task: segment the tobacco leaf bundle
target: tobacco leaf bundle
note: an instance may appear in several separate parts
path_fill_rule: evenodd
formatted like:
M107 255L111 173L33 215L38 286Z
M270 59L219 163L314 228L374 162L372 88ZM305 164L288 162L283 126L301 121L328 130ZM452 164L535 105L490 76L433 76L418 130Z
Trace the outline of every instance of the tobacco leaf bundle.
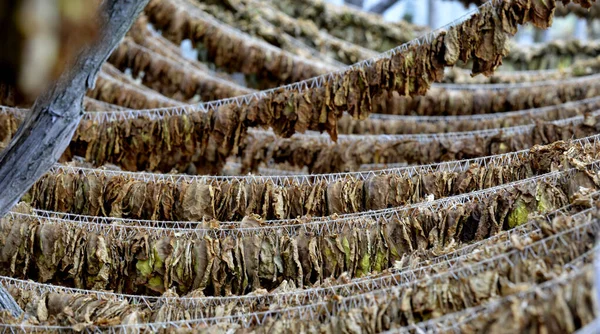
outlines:
M460 132L499 128L505 128L530 124L542 121L551 121L565 119L592 112L600 109L600 99L596 97L571 103L561 104L541 110L531 109L529 114L526 110L506 113L497 117L464 119L446 118L424 120L391 115L389 117L381 116L364 120L356 120L345 114L338 122L338 131L343 134L414 134Z
M152 170L168 172L174 169L185 172L191 165L196 164L199 172L217 172L220 168L219 161L224 161L224 157L218 155L216 143L210 146L211 134L220 130L214 119L222 115L217 116L213 112L208 113L192 113L188 115L168 117L155 120L143 117L118 121L97 123L90 120L85 120L81 122L64 157L69 160L73 155L85 157L87 161L100 165L107 163L116 164L126 170L135 171Z
M162 30L163 35L177 44L186 39L190 39L194 45L200 44L205 49L207 60L230 72L239 72L249 75L255 75L265 88L276 87L282 85L307 79L336 69L336 67L328 66L318 66L314 62L296 57L289 53L275 47L267 47L226 30L223 25L200 15L197 8L184 7L181 2L158 0L152 0L145 10L146 14L151 22L158 28Z
M299 45L303 44L312 49L308 56L315 56L314 52L320 53L323 61L333 59L348 65L367 59L375 57L378 53L335 37L319 29L313 21L293 18L271 6L266 1L246 0L236 0L225 3L218 1L201 1L207 3L202 6L204 11L218 18L224 22L256 36L255 30L262 33L260 37L271 44L287 50L298 55L305 56L308 52L295 50L298 46L290 48L285 45L287 41L280 41L285 34L289 35L299 41ZM339 65L335 62L329 62L333 65Z
M129 83L125 83L120 80L115 78L108 74L101 72L98 76L94 88L87 92L87 96L102 101L131 109L150 109L175 106L181 103L167 98L156 92L151 91L147 91Z
M533 20L538 26L546 26L551 18L550 11L521 11L539 3L512 3L494 8L486 7L478 14L435 39L433 43L411 47L408 51L377 60L373 65L362 68L352 68L342 74L332 76L324 86L305 89L301 92L294 90L280 90L261 98L255 99L246 104L229 104L219 107L216 112L179 116L169 116L160 120L139 118L118 123L84 121L75 136L72 152L98 164L117 162L127 170L154 170L169 171L174 168L185 170L193 163L198 169L213 165L217 170L242 140L247 127L258 126L272 126L277 134L286 136L307 130L327 130L335 139L336 135L336 121L346 109L353 117L364 118L372 111L371 98L385 91L395 90L407 95L424 93L433 80L440 79L442 66L453 65L460 57L464 60L475 57L474 72L489 72L499 64L499 57L505 53L504 47L507 36L516 32L516 24ZM488 33L472 37L466 28L477 26L486 22L495 22ZM490 49L486 41L492 38L503 43ZM527 16L520 18L507 13L521 13ZM157 6L166 4L159 1L153 1ZM161 134L154 131L160 124Z
M218 179L206 180L199 179L191 181L174 183L165 180L147 181L125 175L114 176L98 173L85 176L67 170L48 173L34 184L27 196L34 207L46 210L96 216L104 216L156 220L196 221L203 220L235 221L250 215L257 215L264 219L291 219L308 215L316 217L359 212L395 207L420 202L431 196L436 199L475 191L523 179L555 170L568 165L571 158L590 163L598 158L596 143L582 148L578 143L569 144L560 142L551 145L535 147L526 155L507 163L500 158L485 165L474 163L464 170L422 172L417 174L403 173L376 174L365 179L352 176L329 182L322 181L278 183L268 180L255 181L240 179L222 180Z
M107 75L123 84L132 86L139 91L149 95L149 98L160 99L165 101L169 103L173 106L178 105L182 105L180 102L172 99L170 99L154 90L151 89L141 84L141 79L135 79L130 75L128 75L122 72L106 61L102 66L102 74Z
M102 64L101 73L102 73L124 84L129 84L136 87L136 88L145 92L151 92L155 94L159 94L157 92L145 86L140 84L140 82L136 80L131 76L126 74L107 62Z
M510 264L505 261L495 267L456 280L450 275L443 278L435 278L405 287L396 287L375 295L364 295L369 302L363 307L359 301L360 296L349 296L360 304L356 308L348 301L348 310L336 308L336 304L344 304L346 298L312 310L318 316L317 320L294 313L293 317L284 317L277 319L273 316L267 318L264 323L251 325L251 329L258 333L267 333L275 328L284 332L291 331L338 333L352 330L374 333L422 322L448 314L491 302L504 296L510 296L527 289L534 289L537 285L557 278L567 271L563 266L593 247L593 239L586 235L586 242L578 243L574 235L564 238L572 242L567 247L560 247L553 252L536 258L529 254L521 258L513 257L516 263ZM584 324L594 320L593 292L579 289L575 296L564 295L570 302L567 307L564 299L558 305L545 306L540 313L530 311L527 318L534 323L539 322L555 329L575 329L581 326L578 319ZM487 331L486 326L472 326L474 332ZM526 304L529 309L528 299L518 298L522 310ZM504 333L500 328L499 323L493 331ZM545 323L548 318L555 319L556 322ZM327 310L335 310L332 317ZM233 324L230 328L239 328L238 324ZM581 301L581 305L576 306L574 301ZM573 315L569 310L580 310ZM507 307L504 312L511 313ZM556 319L561 314L564 318ZM569 327L569 320L574 322ZM519 323L512 326L519 328ZM286 314L284 309L281 314ZM559 309L553 309L559 305Z
M488 77L480 76L472 77L469 70L458 68L450 68L445 71L445 75L443 81L444 83L467 84L487 84L510 83L538 82L542 81L566 79L575 76L569 71L570 67L565 69L536 72L530 71L502 71L494 73L492 76Z
M570 4L570 1L558 1L558 3L555 12L555 16L566 16L570 14L574 14L582 18L593 19L599 17L600 13L600 5L596 2L592 0L577 0ZM484 0L459 0L463 5L468 6L472 4L480 5L484 3Z
M598 3L587 0L580 1L581 6L576 5L572 4L563 5L559 3L556 10L555 15L558 16L566 16L570 14L574 14L582 18L591 19L595 19L600 18L600 4ZM586 3L588 4L586 6L582 5Z
M280 285L283 280L294 282L297 287L310 286L327 278L338 277L345 271L351 277L359 277L391 267L403 254L432 247L443 247L455 239L462 242L482 240L502 230L523 224L530 213L543 213L569 204L569 197L582 187L598 190L597 175L590 171L579 171L562 183L540 180L500 190L480 200L474 198L469 203L445 209L430 207L411 208L401 217L392 217L384 224L375 217L359 216L353 220L361 224L347 224L340 231L306 232L300 226L293 234L281 233L273 229L256 229L240 239L232 235L198 237L193 230L184 233L178 229L159 233L154 229L131 229L127 238L120 237L118 230L125 228L106 224L100 233L92 232L85 224L58 222L39 223L45 219L12 216L3 218L0 225L3 232L0 237L0 274L75 287L112 290L126 293L147 294L162 293L171 288L181 294L198 289L206 294L225 295L246 293L260 288L271 289ZM261 222L252 216L243 219L239 227L259 227ZM291 224L310 222L310 218L285 222ZM208 222L203 227L210 227L212 223Z
M0 151L8 147L9 144L13 137L17 133L18 128L21 123L24 116L24 112L10 112L8 108L2 108L0 112Z
M129 110L126 108L121 106L115 105L102 101L87 97L84 97L83 105L83 109L86 111L91 111L89 112L98 111L122 111Z
M434 73L427 67L414 66L415 59L436 59L434 54L456 54L460 49L465 56L483 57L484 51L473 51L481 47L490 52L494 51L484 47L482 41L456 44L459 48L451 52L444 45L443 39L460 41L457 33L465 27L482 23L494 16L497 9L502 13L515 8L486 8L477 15L438 37L432 45L414 46L405 53L398 53L388 58L379 59L371 66L349 69L342 75L335 75L323 86L304 89L300 92L296 90L280 90L240 105L233 103L223 105L206 113L193 112L188 115L168 115L162 118L141 117L97 122L92 119L86 119L82 121L65 156L66 160L75 155L82 156L98 165L113 163L127 170L154 170L166 172L173 170L207 173L217 173L228 156L236 153L248 127L259 126L272 126L276 134L286 136L307 130L326 130L336 139L336 121L346 109L353 117L364 118L372 111L371 98L383 92L381 86L408 94L423 93L430 84L429 80L421 81ZM405 147L410 148L415 143L406 143ZM454 156L475 156L466 154L454 154ZM359 80L352 85L352 77ZM501 36L506 36L505 32L499 32ZM421 159L428 162L435 159ZM481 57L479 62L485 62Z
M545 5L537 1L503 3L499 6L483 8L481 12L437 37L432 43L411 46L407 51L377 60L371 65L360 68L350 68L342 74L334 74L322 86L302 89L278 90L264 97L256 98L246 104L228 104L218 108L215 126L224 130L217 133L213 131L209 143L213 148L214 156L220 155L216 162L229 155L239 142L247 127L260 126L272 126L278 135L287 137L297 132L308 130L326 130L336 139L336 121L345 110L353 116L364 120L373 109L371 100L384 92L397 91L404 95L424 94L432 82L441 80L444 66L452 66L460 59L464 61L474 59L474 73L490 74L500 63L502 56L506 54L506 42L509 35L515 34L518 24L532 22L539 27L545 27L550 24L554 2L550 2ZM245 45L230 35L213 33L214 29L207 26L205 21L196 20L181 9L165 1L154 0L147 9L148 17L168 35L175 34L174 41L181 41L185 36L193 40L219 36L219 43L203 43L214 56L226 54L230 56L251 55L256 52L230 52L224 50ZM484 23L490 28L482 34L473 35ZM206 32L194 38L194 31ZM240 58L236 64L249 64ZM300 71L306 73L301 66L293 66ZM257 48L256 53L265 51ZM277 65L279 61L270 62Z
M479 329L485 329L487 333L523 332L541 330L558 333L574 332L593 322L597 317L597 302L594 292L595 287L594 280L594 270L592 265L586 265L577 276L549 289L545 289L544 293L537 293L536 289L530 289L527 298L527 303L523 303L522 296L512 296L499 307L494 307L491 312L481 312L469 320L457 326L461 332L475 332Z
M575 61L572 65L561 69L544 71L509 71L497 72L489 77L472 77L469 71L461 68L447 68L443 82L448 83L473 84L502 83L513 83L534 82L566 79L586 75L593 73L597 73L600 66L600 56L588 59Z
M294 18L272 7L267 3L263 1L249 0L240 0L240 5L242 4L260 13L262 17L280 29L292 36L315 48L326 57L332 58L349 65L363 60L372 58L378 54L371 50L335 37L319 29L314 22L307 20Z
M568 229L590 223L590 219L597 219L597 210L581 219L559 218L550 223L540 220L541 232L530 239L518 241L513 238L511 242L491 252L483 250L480 256L467 259L461 265L485 268L472 275L456 279L449 275L392 288L385 292L366 289L360 292L367 298L374 298L376 303L371 303L371 307L342 309L345 300L360 297L353 295L343 295L328 305L315 309L318 319L305 319L296 313L283 319L274 319L274 315L300 303L308 306L322 301L318 299L297 300L289 305L283 304L270 306L272 311L265 325L252 324L255 330L267 332L278 322L279 327L306 326L321 326L321 331L328 328L334 332L350 325L367 330L380 331L429 319L486 303L502 296L509 296L552 279L565 272L564 264L570 263L593 246L594 235L584 233L583 237L577 239L574 232L565 233ZM185 318L194 319L227 315L238 315L259 310L267 305L232 301L229 305L191 304L187 302L169 302L151 311L140 305L135 308L126 301L118 303L114 300L66 293L33 296L25 291L13 289L13 293L33 316L42 320L82 322L83 314L64 312L65 307L72 304L81 306L70 308L76 310L86 310L88 318L100 325L106 313L116 315L108 325L126 317L135 322L144 316L146 321L168 321ZM565 243L544 254L541 246L537 247L541 255L535 256L523 249L541 238L551 238L560 232ZM512 263L500 260L496 266L482 266L486 259L496 257L504 252L513 252ZM327 316L324 308L339 309L335 317ZM202 297L201 291L195 290L187 297ZM172 291L167 291L165 296L178 296ZM450 267L440 272L461 270ZM382 318L386 321L371 321ZM356 316L347 317L348 313Z
M17 319L0 312L0 320L4 324L46 325L63 326L69 326L71 330L78 332L98 326L107 326L125 324L138 324L147 322L146 312L141 311L139 305L133 305L118 299L99 298L93 295L78 294L49 293L41 295L19 289L9 288L11 294L23 304L24 310L29 317L25 320ZM48 329L47 331L36 330L35 333L54 333L57 329Z
M173 61L137 44L133 41L126 38L115 50L108 60L115 66L122 70L129 68L136 77L143 73L142 83L156 91L166 96L182 101L191 101L197 95L201 101L208 101L248 94L252 90L227 81L212 77L207 74L194 69L186 68Z
M238 82L229 74L225 72L216 72L211 69L208 64L198 61L185 58L182 53L181 48L162 36L157 32L152 30L148 27L149 23L146 16L142 13L134 23L127 34L135 43L148 49L172 61L174 61L187 68L187 69L192 68L208 75L236 83Z
M514 47L510 55L506 57L506 65L508 69L519 70L538 70L567 68L575 64L579 61L585 61L600 56L600 42L596 41L585 42L577 40L571 40L567 41L561 40L540 44L535 44L531 46L522 46ZM574 5L570 8L578 8L585 10L578 5ZM559 14L560 4L554 14ZM599 6L595 2L594 7Z
M219 116L211 111L206 113L195 112L188 115L178 115L159 118L140 117L138 118L116 117L112 120L98 122L92 118L82 120L72 139L71 144L61 157L61 161L70 161L75 156L80 156L97 166L113 163L126 170L157 170L169 172L175 169L192 173L213 174L218 173L228 154L221 154L215 140L210 135L223 130L215 121ZM0 114L0 140L5 147L16 132L27 109L20 110L5 107ZM83 107L88 110L119 110L120 107L87 98ZM239 138L241 133L235 134ZM194 167L195 162L199 168Z
M196 0L184 0L189 5L193 6L201 11L214 17L223 23L249 35L266 42L289 53L303 57L319 63L327 64L334 67L344 65L323 54L320 53L310 45L306 44L302 41L291 36L285 31L273 25L268 21L263 18L261 13L256 8L247 8L242 4L234 5L231 1L227 4L220 3L206 4L197 2Z
M424 28L401 21L391 24L385 23L381 16L367 13L359 10L355 10L345 7L337 7L320 0L296 1L288 0L268 1L270 5L280 10L291 17L313 22L320 30L324 30L336 37L375 51L383 52L416 38L424 32Z
M205 113L194 112L187 115L169 115L159 118L142 116L132 119L96 122L89 118L81 122L66 157L79 155L96 164L114 163L127 170L185 171L189 168L205 173L218 172L227 157L236 153L248 127L271 126L277 135L288 137L294 133L308 130L327 131L333 139L337 138L336 123L345 110L355 118L365 119L373 110L372 99L384 93L394 91L407 95L424 94L432 82L441 80L444 66L452 66L459 60L473 59L474 73L490 74L500 64L502 56L507 53L505 48L508 37L516 33L517 25L530 22L540 27L548 26L552 18L553 1L544 5L538 0L531 0L486 7L469 19L439 35L430 43L410 46L405 52L399 52L359 68L349 68L343 73L332 74L322 86L277 90L253 99L247 103L227 103ZM191 19L187 13L166 1L154 0L147 9L151 20L171 24L170 28L161 26L168 36L171 28L181 37L190 35L195 24L188 20L173 20L178 14ZM238 57L254 54L256 52L231 52L229 47L246 45L228 35L217 35L221 38L210 43L218 53ZM202 38L215 37L213 28L192 31L203 31ZM483 33L474 34L483 25L490 28ZM240 58L238 64L249 64ZM270 64L281 64L273 58Z
M535 44L530 46L513 44L510 45L511 53L503 60L503 68L508 71L517 71L532 72L535 79L547 75L556 74L557 71L563 71L568 72L580 62L594 61L600 54L600 45L597 41L585 42L578 40L558 40L547 43ZM537 71L542 71L539 73L534 73Z
M544 82L534 83L520 87L497 89L476 88L464 89L452 89L452 87L433 87L423 96L406 97L396 94L390 94L376 103L375 112L381 114L430 116L453 115L469 115L506 112L548 106L587 98L600 95L600 86L597 82L598 75L585 76L587 77L573 78L562 83L551 81L546 84Z
M583 138L597 133L600 126L596 117L588 114L583 122L570 122L565 124L539 123L529 129L524 129L513 132L506 130L494 134L461 136L450 135L444 138L431 138L427 139L377 136L349 136L335 143L322 136L301 136L284 139L278 138L268 133L255 132L248 134L245 147L241 153L244 172L257 170L258 166L265 161L271 161L277 164L286 163L298 167L308 167L309 173L332 173L358 170L362 164L387 164L392 163L427 164L445 161L459 160L512 152L571 138Z

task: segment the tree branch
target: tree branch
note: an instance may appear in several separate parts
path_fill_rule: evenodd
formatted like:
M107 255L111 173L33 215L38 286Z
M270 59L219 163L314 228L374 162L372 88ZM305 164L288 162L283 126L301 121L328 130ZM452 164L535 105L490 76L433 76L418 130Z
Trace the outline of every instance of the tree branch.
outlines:
M99 39L93 44L86 48L78 55L70 68L64 72L54 84L38 98L8 147L0 154L0 187L3 191L0 197L0 216L6 214L33 184L40 177L57 161L67 146L83 115L82 102L86 91L93 86L100 68L134 22L149 0L104 0L99 13L102 22ZM5 289L0 286L0 308L4 308L18 316L22 311Z

